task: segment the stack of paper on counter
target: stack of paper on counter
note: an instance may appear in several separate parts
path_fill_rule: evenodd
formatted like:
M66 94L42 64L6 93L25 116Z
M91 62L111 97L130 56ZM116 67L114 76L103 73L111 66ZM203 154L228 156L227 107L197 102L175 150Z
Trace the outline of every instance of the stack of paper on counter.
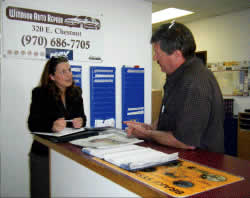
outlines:
M128 138L126 135L117 133L108 133L110 134L106 134L94 136L88 138L75 140L70 142L70 143L81 146L85 147L100 148L107 148L118 147L131 144L134 144L139 143L144 141L136 138Z
M135 145L124 145L124 146L108 148L101 149L93 148L83 148L82 151L88 154L99 158L104 159L105 156L111 154L117 153L130 151L135 150L143 149L146 147L142 147Z
M178 158L178 153L168 154L154 150L154 149L149 148L136 145L128 145L119 147L102 149L92 148L83 148L82 151L86 153L102 159L122 168L128 170L132 171L146 168L158 165L164 164L171 161L179 159Z

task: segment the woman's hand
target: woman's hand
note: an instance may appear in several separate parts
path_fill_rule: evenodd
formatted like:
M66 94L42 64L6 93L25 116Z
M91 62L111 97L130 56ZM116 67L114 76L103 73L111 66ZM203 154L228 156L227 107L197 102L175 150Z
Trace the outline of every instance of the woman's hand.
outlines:
M66 127L66 122L64 118L60 118L56 120L55 120L52 127L52 131L56 132L60 132L61 131Z
M80 117L76 118L74 118L72 122L73 126L73 128L81 128L83 124L83 119Z

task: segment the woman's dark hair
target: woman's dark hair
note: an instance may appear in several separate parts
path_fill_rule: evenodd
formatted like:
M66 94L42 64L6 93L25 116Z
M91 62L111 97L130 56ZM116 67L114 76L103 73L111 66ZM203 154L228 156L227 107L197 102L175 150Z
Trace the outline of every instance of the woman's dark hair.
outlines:
M182 53L184 58L187 58L194 55L196 48L196 46L194 38L192 32L184 25L180 23L174 22L170 23L164 24L161 27L153 33L151 40L151 44L159 42L161 50L165 52L169 55L170 55L176 50L180 50Z
M56 85L54 81L50 79L50 74L54 75L56 71L56 66L61 63L66 62L68 62L68 60L66 57L62 56L56 57L52 56L46 63L40 80L39 86L42 87L46 88L49 90L50 94L54 95L59 101L61 93L59 88ZM66 89L66 94L73 95L76 89L73 89L76 87L73 81L71 86Z

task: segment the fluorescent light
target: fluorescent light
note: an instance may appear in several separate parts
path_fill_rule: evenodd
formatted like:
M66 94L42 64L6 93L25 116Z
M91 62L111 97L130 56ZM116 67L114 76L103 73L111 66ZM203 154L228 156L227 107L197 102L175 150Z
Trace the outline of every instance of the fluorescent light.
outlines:
M183 10L175 8L166 8L168 9L161 10L157 12L154 12L152 15L152 22L153 24L156 23L163 21L164 21L176 18L187 15L193 14L193 12L185 10Z

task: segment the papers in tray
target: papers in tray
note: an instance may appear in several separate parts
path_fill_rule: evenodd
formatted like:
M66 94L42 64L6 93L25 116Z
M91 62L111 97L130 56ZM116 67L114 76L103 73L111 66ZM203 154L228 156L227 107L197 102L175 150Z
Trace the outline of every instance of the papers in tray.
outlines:
M132 171L146 168L158 165L164 164L168 162L173 161L178 159L178 153L168 154L154 150L154 149L149 148L136 145L127 145L119 147L102 149L90 148L83 148L82 151L93 156L100 158L124 169Z
M80 132L86 130L83 128L76 129L74 128L66 128L61 131L59 132L53 132L49 133L45 132L32 132L32 134L44 135L48 136L59 137L72 134L75 133Z
M71 143L79 146L95 148L107 148L118 147L131 144L134 144L139 143L144 141L136 138L129 138L125 136L127 135L123 135L119 133L108 133L110 134L106 134L90 137L88 138L75 140L70 142Z
M98 133L100 132L91 130L87 130L84 128L75 129L73 128L65 128L63 131L54 133L38 132L32 132L32 134L38 135L44 138L56 143L63 142L68 142L76 139L87 138L91 136L94 136L100 134Z
M111 129L115 130L113 128L109 127L102 127L88 128L84 127L86 128L77 128L79 129L73 128L67 128L67 127L62 130L63 131L57 132L32 132L32 134L44 135L48 136L59 137L73 134L78 132L87 131L101 131L99 132L104 131L110 129L111 131Z
M63 130L59 132L54 133L52 132L32 132L32 134L38 135L53 142L57 142L55 143L62 142L68 142L73 140L87 138L92 136L96 136L100 134L109 134L114 133L122 135L125 137L126 137L126 132L120 129L115 128L111 127L102 127L88 128L84 127L86 128L81 128L77 129L73 128L66 128ZM129 138L129 139L131 143L133 139ZM75 144L79 145L78 142Z

